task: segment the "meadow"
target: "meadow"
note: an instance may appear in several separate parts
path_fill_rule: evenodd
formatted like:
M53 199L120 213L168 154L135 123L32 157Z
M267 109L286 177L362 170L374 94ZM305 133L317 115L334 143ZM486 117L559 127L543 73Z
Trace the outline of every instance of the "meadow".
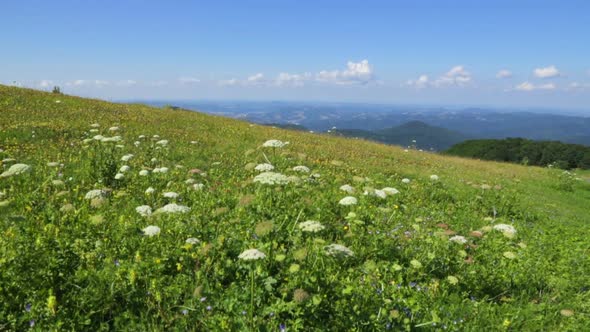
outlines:
M194 112L132 104L119 104L4 86L0 88L0 330L62 331L66 330L193 331L400 331L583 331L590 327L590 207L590 183L582 179L590 174L565 173L561 170L464 159L387 146L367 141L278 129Z

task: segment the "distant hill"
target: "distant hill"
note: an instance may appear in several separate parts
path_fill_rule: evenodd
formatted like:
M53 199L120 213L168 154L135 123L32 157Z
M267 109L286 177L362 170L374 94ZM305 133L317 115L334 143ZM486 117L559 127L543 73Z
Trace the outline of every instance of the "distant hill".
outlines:
M438 151L447 149L455 144L471 138L459 132L439 127L432 126L420 121L412 121L401 125L384 129L371 131L367 130L353 129L338 129L330 131L337 135L367 139L384 143L405 146L414 146L421 149Z
M464 157L470 157L479 159L521 163L529 165L546 166L552 164L559 168L570 169L575 168L586 169L590 169L590 147L574 144L568 144L556 141L535 141L519 138L507 138L509 139L497 140L492 139L484 140L470 140L455 145L444 153Z
M300 125L292 124L271 123L265 124L263 125L273 127L291 130L304 131L308 131L310 130L305 127Z

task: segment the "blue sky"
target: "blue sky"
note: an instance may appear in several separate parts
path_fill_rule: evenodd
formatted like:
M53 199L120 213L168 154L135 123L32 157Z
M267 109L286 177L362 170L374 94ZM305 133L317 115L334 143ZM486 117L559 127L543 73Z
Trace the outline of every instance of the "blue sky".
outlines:
M512 107L543 107L590 110L590 1L514 1L420 1L286 1L141 1L137 0L41 1L4 1L0 13L0 82L45 89L58 84L66 93L110 99L225 99L312 100Z

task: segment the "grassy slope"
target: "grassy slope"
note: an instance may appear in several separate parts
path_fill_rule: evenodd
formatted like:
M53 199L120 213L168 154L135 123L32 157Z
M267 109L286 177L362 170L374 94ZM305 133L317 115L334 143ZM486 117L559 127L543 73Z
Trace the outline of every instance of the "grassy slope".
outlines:
M580 296L587 297L586 293L576 293L580 288L590 286L585 274L590 266L588 262L590 211L590 183L576 183L574 192L556 190L558 183L555 171L539 168L442 156L413 151L405 152L400 148L364 141L277 129L189 111L157 109L140 105L116 104L67 96L58 96L30 90L0 86L0 146L19 161L35 165L72 153L73 148L61 149L72 140L80 138L80 133L88 128L89 123L98 122L106 126L119 125L124 128L125 135L156 134L171 140L175 146L171 158L178 163L207 170L214 161L243 166L251 160L245 152L257 146L266 139L275 138L291 142L289 149L291 155L305 160L308 164L348 175L370 176L381 179L393 177L426 178L431 174L438 174L459 200L470 201L483 191L474 189L474 185L486 184L502 186L502 191L514 195L522 209L536 216L536 224L530 226L530 232L542 232L539 243L532 244L539 255L544 255L552 265L541 267L547 270L550 282L561 291L552 294L554 309L561 306L567 308L571 302L579 313L574 320L565 321L553 312L548 313L555 321L548 329L569 326L584 326L589 308L579 306ZM240 186L240 175L236 175L236 182L228 185ZM344 162L342 166L334 166L333 160ZM482 221L474 220L474 228L482 225ZM45 140L52 144L39 144L39 140ZM32 130L36 131L36 139L30 136ZM534 310L547 310L545 306ZM199 141L195 146L189 141ZM238 173L238 167L230 172Z

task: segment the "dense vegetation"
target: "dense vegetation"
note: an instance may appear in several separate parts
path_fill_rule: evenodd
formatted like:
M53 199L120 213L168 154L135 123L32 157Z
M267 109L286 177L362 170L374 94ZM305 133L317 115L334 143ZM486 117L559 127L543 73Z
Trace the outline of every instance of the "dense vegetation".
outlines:
M517 163L521 163L526 165L547 166L551 165L558 168L567 169L590 169L590 147L573 144L568 144L556 141L535 141L519 138L507 138L509 139L497 140L492 139L484 140L470 140L455 145L445 152L452 155L482 159Z
M589 326L590 248L589 184L559 170L462 159L338 137L277 129L194 112L106 102L0 86L0 330L89 331L219 330L318 331L441 330L583 331Z
M387 144L391 144L406 147L412 147L427 150L433 150L437 151L444 150L459 142L465 141L468 137L458 132L443 128L432 126L420 121L412 121L401 125L379 130L341 129L331 130L332 134L348 137L361 138L375 141Z

